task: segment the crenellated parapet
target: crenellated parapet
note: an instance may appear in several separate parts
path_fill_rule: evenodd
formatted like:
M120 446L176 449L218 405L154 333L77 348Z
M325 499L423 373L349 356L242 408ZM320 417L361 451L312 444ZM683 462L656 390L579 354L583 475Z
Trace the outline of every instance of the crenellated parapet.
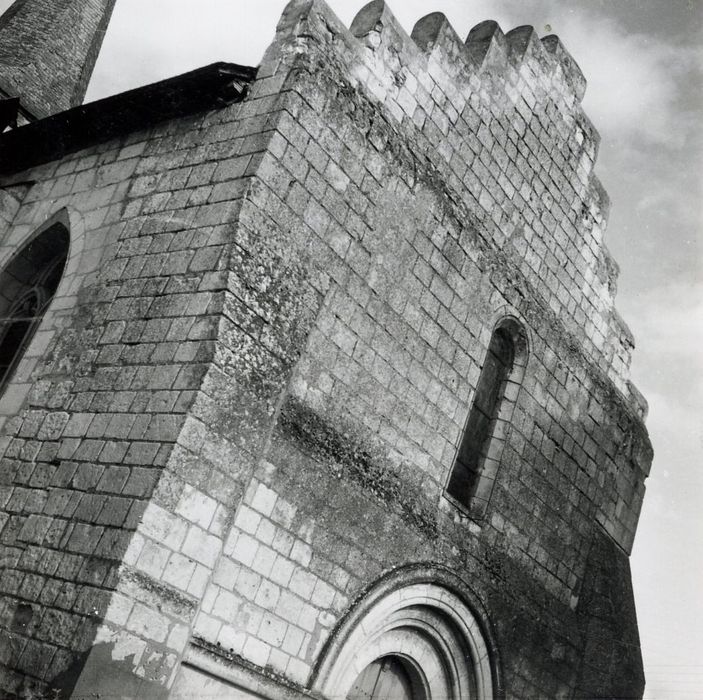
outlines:
M352 90L358 90L382 108L404 144L412 143L413 177L429 167L451 192L449 198L467 208L456 215L467 225L475 226L487 247L512 260L524 280L581 346L588 359L604 370L626 398L631 396L627 381L633 338L615 311L614 300L618 270L603 242L610 204L607 195L593 170L601 137L581 107L587 80L572 57L555 34L540 39L532 26L520 26L506 33L491 19L474 26L464 42L444 15L436 11L420 19L408 35L383 0L372 1L359 12L347 30L322 0L292 0L279 23L277 38L260 68L260 79L287 57L315 63L309 69L320 79L334 61ZM315 104L318 96L306 93L305 98ZM633 407L641 412L641 404L633 397ZM372 139L374 124L367 131Z
M515 309L532 328L535 362L544 362L526 388L536 409L546 409L552 422L572 421L564 431L579 434L579 448L570 456L591 480L598 471L598 497L592 481L579 482L588 500L598 500L602 525L625 550L631 548L648 460L629 460L617 447L626 438L649 444L644 426L647 404L628 379L634 338L614 307L619 269L603 242L611 203L594 169L601 137L581 107L587 81L557 36L540 37L527 25L505 32L493 21L481 22L462 40L443 13L423 16L408 35L384 1L367 3L347 29L322 0L293 0L288 6L250 94L253 99L273 95L349 178L333 177L330 188L350 202L356 214L352 221L337 219L342 228L333 244L337 256L350 239L381 262L366 278L380 296L396 285L415 284L399 239L413 231L429 240L418 248L439 277L440 303L462 324L466 351L472 353L468 337L476 333L483 349L471 357L480 368L493 322L491 314L504 307ZM459 369L459 400L472 392L476 377ZM599 420L589 415L589 396L597 396ZM438 466L453 458L452 436L446 454L436 456ZM559 398L546 400L541 383L545 380ZM331 260L323 257L322 269L335 279ZM366 196L374 202L372 207L355 206ZM343 149L332 146L330 138L341 138ZM418 313L426 312L421 296ZM330 127L336 136L323 135ZM624 414L626 427L618 426Z

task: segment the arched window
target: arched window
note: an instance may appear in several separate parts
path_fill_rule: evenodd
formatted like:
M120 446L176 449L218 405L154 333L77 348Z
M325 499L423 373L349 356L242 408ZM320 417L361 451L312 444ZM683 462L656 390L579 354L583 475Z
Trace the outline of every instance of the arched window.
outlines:
M527 345L522 327L514 318L507 318L500 322L493 332L467 421L446 488L447 493L456 501L469 509L473 515L482 515L489 501L497 471L503 444L525 366Z
M54 223L37 235L18 252L12 258L0 275L0 395L4 392L55 294L63 273L69 251L69 236L67 228L62 223Z

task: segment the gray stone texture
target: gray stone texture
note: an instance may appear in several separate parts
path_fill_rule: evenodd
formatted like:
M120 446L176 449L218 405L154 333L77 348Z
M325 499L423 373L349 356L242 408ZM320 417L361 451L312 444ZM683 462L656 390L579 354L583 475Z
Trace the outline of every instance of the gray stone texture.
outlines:
M36 118L42 118L81 104L116 0L16 0L0 18L0 94L19 97L22 106Z
M493 22L479 25L464 44L442 16L429 15L408 36L382 2L370 3L347 30L320 0L290 2L245 102L150 128L5 178L2 185L33 181L26 188L2 189L0 262L56 212L65 208L71 221L72 254L58 295L0 407L2 417L0 629L0 692L21 696L75 686L75 698L127 688L134 697L164 697L192 645L215 650L225 665L261 669L291 697L307 687L320 652L354 602L387 572L414 563L454 571L470 587L488 615L505 698L640 697L644 683L627 565L652 454L643 421L646 406L626 377L634 341L613 306L617 269L602 242L609 202L593 172L599 137L579 106L586 81L555 36L540 41L529 27L504 34ZM494 325L507 314L521 321L529 338L529 357L500 453L496 481L484 516L471 519L443 495Z

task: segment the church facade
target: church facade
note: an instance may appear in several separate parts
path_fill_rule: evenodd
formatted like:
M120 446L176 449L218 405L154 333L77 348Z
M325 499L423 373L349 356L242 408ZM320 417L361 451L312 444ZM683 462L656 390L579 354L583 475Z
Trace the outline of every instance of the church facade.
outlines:
M641 698L644 680L628 561L652 456L644 422L647 404L627 378L634 339L614 308L617 268L603 242L610 202L593 171L600 137L580 107L586 79L556 36L540 39L530 26L503 32L492 20L478 24L463 42L440 12L425 16L408 35L383 1L373 0L347 29L322 0L291 0L257 69L224 62L89 104L80 105L114 3L109 0L16 0L0 25L0 306L0 696L12 698L442 698Z

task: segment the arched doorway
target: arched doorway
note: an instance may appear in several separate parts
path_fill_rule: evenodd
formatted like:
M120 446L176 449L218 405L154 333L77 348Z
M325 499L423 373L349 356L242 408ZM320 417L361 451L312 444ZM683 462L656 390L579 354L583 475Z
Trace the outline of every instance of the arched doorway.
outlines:
M373 588L343 621L325 649L314 675L312 689L329 698L351 700L484 700L500 696L494 647L484 637L485 621L478 617L469 600L446 584L455 576L423 567L417 570L396 572Z

